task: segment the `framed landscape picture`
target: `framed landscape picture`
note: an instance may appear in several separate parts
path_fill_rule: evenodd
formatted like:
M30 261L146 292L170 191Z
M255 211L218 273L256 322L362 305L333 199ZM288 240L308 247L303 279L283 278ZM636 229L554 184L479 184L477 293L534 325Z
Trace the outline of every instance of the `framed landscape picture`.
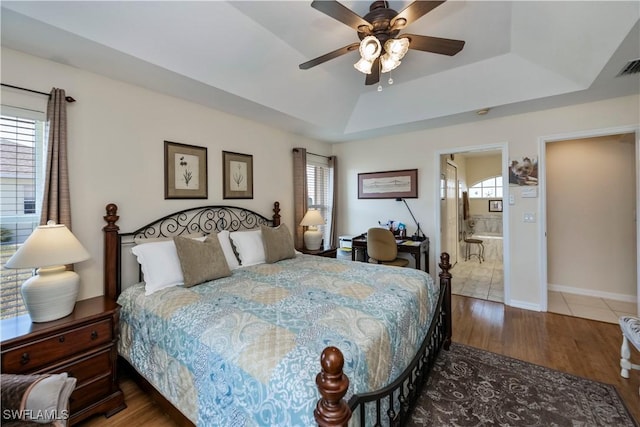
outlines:
M206 199L208 196L207 177L207 148L167 141L164 141L165 183L165 199Z
M223 199L253 199L253 155L223 151Z
M417 179L417 169L412 169L408 170L404 170L380 172L368 173L358 173L358 199L365 199L412 198L418 198Z

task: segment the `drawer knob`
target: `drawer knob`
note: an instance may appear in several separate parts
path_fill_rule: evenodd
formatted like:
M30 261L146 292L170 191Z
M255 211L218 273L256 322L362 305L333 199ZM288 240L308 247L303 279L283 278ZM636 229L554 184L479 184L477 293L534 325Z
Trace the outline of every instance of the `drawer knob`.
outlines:
M60 343L64 343L65 339L64 335L63 335L59 337L59 341Z
M91 339L94 340L98 338L98 334L95 330L91 332Z
M22 354L20 362L21 365L25 365L29 363L30 362L30 358L29 354L25 352L25 353Z

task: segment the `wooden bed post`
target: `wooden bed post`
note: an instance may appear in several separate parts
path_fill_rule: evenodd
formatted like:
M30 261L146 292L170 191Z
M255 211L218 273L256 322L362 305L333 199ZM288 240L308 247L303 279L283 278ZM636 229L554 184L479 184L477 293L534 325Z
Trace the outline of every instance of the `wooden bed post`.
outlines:
M111 203L106 206L106 215L103 217L107 224L103 229L104 233L104 291L107 298L114 301L117 299L119 291L118 286L118 257L119 245L118 238L119 227L115 224L119 217L117 214L117 205Z
M351 416L351 411L347 403L343 398L347 391L349 384L349 379L343 373L344 358L340 350L335 347L326 347L322 353L321 358L321 372L316 375L316 383L321 396L314 411L314 417L319 427L346 427Z
M450 257L448 253L444 252L440 256L441 262L438 264L442 271L439 273L441 290L444 286L445 298L444 302L445 326L445 339L443 344L444 350L449 350L451 342L452 332L452 319L451 296L451 279L452 275L449 271L451 267L450 262Z
M281 221L280 210L279 202L277 200L274 204L273 213L274 211L273 220L273 226L275 227L279 226Z

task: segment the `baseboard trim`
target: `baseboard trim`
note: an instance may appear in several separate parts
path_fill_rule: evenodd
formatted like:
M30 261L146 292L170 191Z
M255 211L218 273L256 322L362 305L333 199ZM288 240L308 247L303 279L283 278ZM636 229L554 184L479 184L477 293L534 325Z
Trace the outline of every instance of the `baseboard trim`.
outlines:
M619 301L637 303L637 295L628 295L609 292L594 290L573 287L569 286L550 284L548 284L548 290L573 294L587 296L602 298Z
M538 304L534 304L526 301L512 300L514 299L510 300L508 305L512 307L529 310L532 311L538 311L538 312L542 311L540 305Z

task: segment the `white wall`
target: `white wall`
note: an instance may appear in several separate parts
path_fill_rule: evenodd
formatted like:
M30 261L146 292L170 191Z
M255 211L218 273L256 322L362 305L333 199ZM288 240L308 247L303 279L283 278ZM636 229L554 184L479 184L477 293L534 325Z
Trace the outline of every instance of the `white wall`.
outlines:
M539 158L539 140L541 136L629 125L637 126L640 116L638 96L630 96L591 103L492 119L490 115L478 122L339 144L334 147L334 153L339 159L339 174L343 180L339 197L340 215L339 234L358 234L381 219L394 218L412 225L410 217L403 205L392 200L357 200L357 173L412 168L419 168L419 199L409 200L416 217L432 241L430 267L435 273L436 259L434 239L440 234L435 228L436 191L438 187L435 181L440 171L434 171L435 152L445 150L459 150L508 142L508 157L535 156ZM538 198L521 198L521 188L513 187L508 190L515 195L515 206L510 206L509 217L510 248L504 248L510 251L509 263L511 284L510 298L513 305L535 309L541 306L539 287L541 272L539 223L522 223L523 212L534 212L539 219L540 213L540 202Z
M167 213L190 207L212 204L224 204L248 207L270 217L273 201L280 201L284 222L293 230L293 177L291 148L300 146L318 154L329 155L331 148L328 144L307 139L244 119L67 66L2 48L1 82L46 92L53 87L63 88L78 101L68 105L68 129L73 231L90 253L91 259L75 266L81 277L80 299L101 295L103 288L103 249L102 226L106 203L115 202L119 208L121 231L129 231ZM164 200L164 140L208 147L208 200ZM254 169L254 200L222 200L222 154L223 150L252 154ZM1 103L46 110L46 97L3 88Z

